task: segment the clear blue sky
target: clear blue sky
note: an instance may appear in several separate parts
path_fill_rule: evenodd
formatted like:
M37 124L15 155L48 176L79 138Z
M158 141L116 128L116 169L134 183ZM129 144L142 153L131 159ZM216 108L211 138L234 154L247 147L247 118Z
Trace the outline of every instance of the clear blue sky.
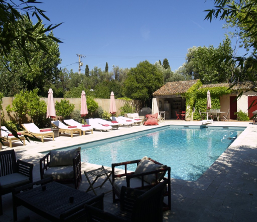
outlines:
M222 28L224 22L217 20L210 22L204 19L207 13L203 10L213 8L213 0L108 0L46 0L38 6L46 11L46 15L50 18L52 23L55 24L63 22L62 25L54 30L54 35L64 42L60 44L60 51L62 62L60 67L78 72L78 58L76 54L81 54L85 56L82 60L83 64L82 69L83 74L87 64L91 70L96 66L104 71L106 62L108 62L110 72L113 65L122 68L127 68L136 67L139 62L147 60L151 63L167 58L173 71L177 70L185 61L186 56L188 49L194 46L208 46L212 45L216 48L225 38L224 34L229 31Z

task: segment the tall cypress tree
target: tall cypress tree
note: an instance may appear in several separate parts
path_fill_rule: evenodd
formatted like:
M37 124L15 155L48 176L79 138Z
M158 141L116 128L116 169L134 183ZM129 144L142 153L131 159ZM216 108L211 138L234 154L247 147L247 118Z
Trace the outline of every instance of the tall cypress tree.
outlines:
M170 68L170 66L167 58L166 57L163 61L163 67L166 69Z
M89 77L89 69L88 65L86 65L85 72L85 76Z
M107 74L108 70L108 63L106 62L105 71Z

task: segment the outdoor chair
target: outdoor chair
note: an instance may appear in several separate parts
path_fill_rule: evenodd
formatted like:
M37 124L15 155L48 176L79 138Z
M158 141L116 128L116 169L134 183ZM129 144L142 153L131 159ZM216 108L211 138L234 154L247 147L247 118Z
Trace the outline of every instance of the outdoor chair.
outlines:
M9 147L12 148L12 145L13 141L20 141L24 144L22 145L25 145L25 137L22 135L18 133L17 132L17 137L14 136L5 126L1 126L1 136L4 142L8 142L9 143Z
M75 149L64 151L52 150L48 153L42 158L40 160L40 173L41 179L52 177L54 181L60 182L63 183L74 183L75 188L77 189L82 179L81 172L81 158L80 151L81 147Z
M76 126L68 126L61 122L62 121L56 120L58 121L52 121L50 122L54 125L53 126L58 128L59 129L59 133L70 134L71 136L71 138L73 138L73 134L75 133L79 133L80 137L81 135L81 129Z
M105 125L100 124L99 121L100 120L89 118L91 119L86 119L87 124L92 126L94 130L98 130L102 132L103 131L108 131L112 129L112 128L109 124L108 126L104 124Z
M227 112L225 116L224 114L222 120L224 121L228 121L229 119L230 110L229 108Z
M63 121L65 122L65 123L70 126L77 126L77 128L81 129L82 132L83 130L83 135L85 135L85 132L91 132L92 135L93 133L93 127L87 124L82 124L72 119L67 119Z
M163 209L162 203L163 205L164 193L168 182L169 181L165 180L154 187L146 191L143 191L123 186L121 189L120 207L120 211L116 214L112 214L104 211L103 210L87 204L85 206L86 213L86 217L88 222L98 222L105 221L111 222L122 221L126 221L141 222L145 221L150 222L159 222L163 221Z
M13 188L26 184L31 183L33 179L32 173L33 169L33 164L28 163L21 160L16 161L16 157L15 152L12 148L12 150L2 151L0 153L0 161L1 165L0 170L0 215L4 214L3 213L2 204L2 195L12 192Z
M181 114L177 113L177 111L175 111L176 115L177 118L175 119L180 120L180 115Z
M110 121L105 120L100 118L96 118L93 120L97 120L97 122L103 126L111 126L113 130L114 129L118 129L119 128L119 124L117 123L113 123Z
M111 117L112 123L118 123L120 127L121 126L132 126L134 123L132 119L128 119L131 121L127 121L127 120L120 117L113 117L115 116Z
M37 137L40 137L42 142L44 142L44 137L52 137L54 141L54 132L49 129L40 129L33 123L26 123L22 124L22 125L25 130L25 134L30 135Z
M164 210L171 210L171 201L170 178L170 167L169 167L147 157L143 157L142 159L119 163L112 163L112 173L113 195L113 202L121 198L121 187L124 186L128 187L142 190L146 190L152 188L165 179L169 180L168 181L164 195L168 199L168 204L164 204ZM135 171L128 172L128 167L131 163L137 166ZM118 167L124 167L124 172L118 171L115 168Z

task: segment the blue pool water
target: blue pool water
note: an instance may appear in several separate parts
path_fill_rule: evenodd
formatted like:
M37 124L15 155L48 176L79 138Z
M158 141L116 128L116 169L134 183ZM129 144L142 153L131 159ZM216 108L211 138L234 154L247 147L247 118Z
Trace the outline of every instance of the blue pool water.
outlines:
M142 133L135 133L128 136L122 136L117 138L84 144L81 144L81 154L82 162L87 162L111 167L112 162L113 163L121 162L131 160L140 159L144 156L150 157L161 163L171 167L171 177L173 178L187 180L197 180L215 161L244 129L245 128L234 128L210 127L206 128L194 127L168 126ZM134 166L129 170L134 170L135 166Z

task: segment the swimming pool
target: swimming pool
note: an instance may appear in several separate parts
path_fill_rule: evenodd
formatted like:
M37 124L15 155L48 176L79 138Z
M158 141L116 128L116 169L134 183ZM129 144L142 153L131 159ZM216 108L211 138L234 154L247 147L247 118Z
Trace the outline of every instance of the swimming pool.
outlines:
M179 126L167 126L144 132L136 133L96 142L81 144L81 156L82 162L87 162L111 167L111 163L121 162L131 160L140 159L144 156L150 157L161 163L171 167L171 177L173 178L193 181L198 179L215 161L244 129L240 127L205 127L193 126L189 127ZM65 148L70 149L71 147ZM130 170L135 170L131 168Z

